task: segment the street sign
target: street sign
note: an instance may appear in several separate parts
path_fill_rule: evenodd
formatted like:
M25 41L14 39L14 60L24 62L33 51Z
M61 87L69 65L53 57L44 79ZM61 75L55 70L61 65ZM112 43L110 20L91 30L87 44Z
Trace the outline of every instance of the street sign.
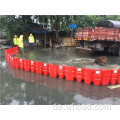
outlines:
M67 27L72 28L77 28L77 25L73 24L71 24Z
M77 28L77 25L73 24L68 25L69 28L72 28L71 33L71 48L72 46L72 40L73 28Z

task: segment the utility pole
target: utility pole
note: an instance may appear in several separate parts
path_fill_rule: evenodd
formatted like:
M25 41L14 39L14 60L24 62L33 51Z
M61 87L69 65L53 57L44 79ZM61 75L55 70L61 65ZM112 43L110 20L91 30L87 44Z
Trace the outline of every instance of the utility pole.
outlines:
M67 27L71 28L71 48L72 46L72 38L73 32L73 28L77 28L77 25L71 24Z
M73 32L73 28L72 26L71 33L71 48L72 46L72 40Z

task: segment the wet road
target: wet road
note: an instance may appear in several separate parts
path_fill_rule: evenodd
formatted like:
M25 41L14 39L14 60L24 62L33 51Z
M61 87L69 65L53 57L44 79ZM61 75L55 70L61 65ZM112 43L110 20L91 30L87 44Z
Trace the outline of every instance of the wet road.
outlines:
M93 84L89 85L87 85L83 83L78 83L75 81L66 81L65 79L53 78L47 76L35 74L36 73L27 72L18 69L14 69L5 61L3 52L1 49L0 60L0 77L1 75L0 84L0 104L5 105L11 105L15 104L26 105L41 105L62 104L73 104L71 103L82 104L120 104L120 88L110 89L106 86L94 86ZM83 59L86 58L89 62L88 66L95 66L95 64L94 63L90 63L89 59L93 61L96 57L100 55L96 54L96 56L90 52L85 51L83 52L75 50L77 49L72 49L72 51L70 54L70 49L64 50L58 50L54 51L50 50L42 49L40 52L39 50L35 51L29 51L26 48L24 56L19 55L19 57L35 60L38 60L42 62L49 62L59 64L65 64L74 66L81 65L85 66L85 64L79 62ZM111 55L108 55L108 65L112 62L112 64L117 66L118 63L119 65L119 57L113 57L113 60L109 59ZM77 63L72 62L77 60ZM83 53L85 53L86 52L85 56ZM75 52L76 54L73 53ZM29 53L28 55L26 54Z

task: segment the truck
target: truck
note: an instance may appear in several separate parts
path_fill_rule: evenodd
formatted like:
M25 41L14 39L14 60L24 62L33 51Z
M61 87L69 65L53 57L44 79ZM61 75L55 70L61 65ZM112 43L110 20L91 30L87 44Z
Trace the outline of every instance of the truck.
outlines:
M99 22L98 23L95 27L91 27L81 28L76 29L75 34L75 41L76 39L78 46L79 44L81 48L82 47L88 46L86 47L90 49L90 50L97 51L106 51L115 55L120 56L120 23L119 21L107 20L103 20Z

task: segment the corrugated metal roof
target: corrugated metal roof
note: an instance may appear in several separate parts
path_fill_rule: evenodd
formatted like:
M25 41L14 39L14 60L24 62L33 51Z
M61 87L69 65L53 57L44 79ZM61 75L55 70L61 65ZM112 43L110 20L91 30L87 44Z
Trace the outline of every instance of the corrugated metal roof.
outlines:
M120 30L120 21L107 20L103 20L99 22L96 26L100 27L113 28L119 28Z

